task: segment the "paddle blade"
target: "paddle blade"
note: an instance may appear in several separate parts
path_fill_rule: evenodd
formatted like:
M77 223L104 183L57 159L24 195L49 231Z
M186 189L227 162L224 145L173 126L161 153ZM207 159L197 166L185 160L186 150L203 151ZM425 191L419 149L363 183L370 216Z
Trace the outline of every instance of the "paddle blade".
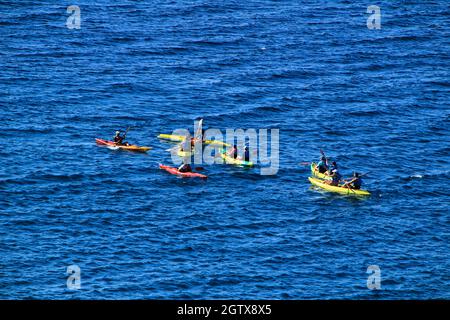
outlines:
M323 157L326 157L324 152L321 148L320 151L320 152Z
M198 123L197 130L194 136L195 141L196 140L200 140L201 141L200 137L202 132L202 127L203 119L200 119Z

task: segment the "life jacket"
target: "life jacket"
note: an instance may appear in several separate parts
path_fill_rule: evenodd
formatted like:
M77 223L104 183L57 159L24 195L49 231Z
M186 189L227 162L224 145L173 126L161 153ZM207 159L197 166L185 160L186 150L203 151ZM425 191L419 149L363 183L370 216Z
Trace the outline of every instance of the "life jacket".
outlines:
M324 162L322 161L320 161L317 166L317 168L320 174L321 173L325 173L328 169L328 168Z
M192 168L191 168L190 164L184 164L177 170L180 172L192 172Z
M341 181L342 175L337 171L333 174L332 179L335 184L339 183L340 179Z
M358 177L352 184L355 189L360 189L362 184L362 179Z
M114 142L117 143L121 144L122 143L123 143L124 138L119 135L120 136L115 136L114 138Z

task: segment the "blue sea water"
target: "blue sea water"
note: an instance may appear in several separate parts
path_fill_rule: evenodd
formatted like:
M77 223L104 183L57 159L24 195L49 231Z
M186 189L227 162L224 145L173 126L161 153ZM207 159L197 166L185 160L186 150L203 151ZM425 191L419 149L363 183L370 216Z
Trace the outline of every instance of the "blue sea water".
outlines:
M449 180L450 126L449 89L450 61L449 30L450 15L448 1L261 1L126 1L0 1L0 98L2 139L0 157L0 299L419 299L450 298ZM280 129L280 168L276 176L262 176L255 170L223 165L205 166L208 182L180 179L158 169L158 163L170 163L169 145L155 137L178 128L193 128L194 120L202 117L206 128ZM372 196L363 200L322 192L309 187L309 168L298 163L318 160L320 147L338 161L344 174L371 171L364 181ZM147 155L96 147L94 137L111 138L115 130L131 126L129 141L154 147ZM381 30L367 29L367 7L370 3L381 7ZM81 289L67 289L67 266L76 265L81 268ZM381 290L367 289L368 265L378 265L381 271ZM81 10L81 29L67 29L68 5L78 5Z

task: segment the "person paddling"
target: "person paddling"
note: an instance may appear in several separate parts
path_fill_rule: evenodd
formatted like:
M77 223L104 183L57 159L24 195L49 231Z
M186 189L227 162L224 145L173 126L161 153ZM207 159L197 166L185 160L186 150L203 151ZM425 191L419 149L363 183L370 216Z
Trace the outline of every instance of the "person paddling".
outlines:
M191 149L194 150L195 148L196 143L200 142L200 143L204 144L205 140L203 140L199 138L191 138Z
M339 182L340 182L342 177L338 170L336 169L335 169L331 171L329 175L332 179L330 180L325 180L324 183L334 186L338 186Z
M328 164L327 160L325 156L322 156L321 159L317 165L317 169L319 172L320 173L324 173L328 171Z
M232 149L228 152L228 156L233 157L235 159L236 159L238 155L237 147L235 144Z
M205 131L202 127L203 119L200 119L198 123L198 127L194 135L195 136L191 138L191 148L194 149L195 143L198 142L203 143L204 141L204 135Z
M333 161L330 168L331 171L339 169L338 168L336 161Z
M192 167L187 163L183 163L178 169L179 172L192 172Z
M194 148L195 142L199 141L199 143L200 141L203 145L205 141L204 136L205 131L203 128L201 131L201 136L193 137L191 139L191 144L192 148Z
M126 137L126 133L122 136L121 137L121 133L120 131L116 131L113 141L117 144L119 145L123 145L125 144L124 141Z
M331 165L329 166L327 172L326 170L325 175L330 176L332 176L332 174L334 170L338 170L338 167L336 161L333 161Z
M362 184L362 180L361 175L357 172L355 172L354 171L353 176L350 181L346 182L345 185L348 185L350 188L358 190L361 189Z
M244 161L250 162L248 161L250 161L250 155L248 146L245 146L244 151Z

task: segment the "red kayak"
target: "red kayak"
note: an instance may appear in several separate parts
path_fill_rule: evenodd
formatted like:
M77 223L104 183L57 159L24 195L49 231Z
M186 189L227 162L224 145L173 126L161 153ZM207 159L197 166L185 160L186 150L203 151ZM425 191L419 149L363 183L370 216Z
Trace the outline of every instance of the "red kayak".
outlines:
M130 151L145 152L151 149L150 147L144 147L133 145L119 145L112 141L105 140L96 138L96 143L100 145L104 145L114 147L116 148Z
M160 169L162 169L172 174L177 175L184 177L197 177L203 179L207 179L207 177L208 176L197 173L191 172L179 172L177 168L172 167L160 164L159 165Z

